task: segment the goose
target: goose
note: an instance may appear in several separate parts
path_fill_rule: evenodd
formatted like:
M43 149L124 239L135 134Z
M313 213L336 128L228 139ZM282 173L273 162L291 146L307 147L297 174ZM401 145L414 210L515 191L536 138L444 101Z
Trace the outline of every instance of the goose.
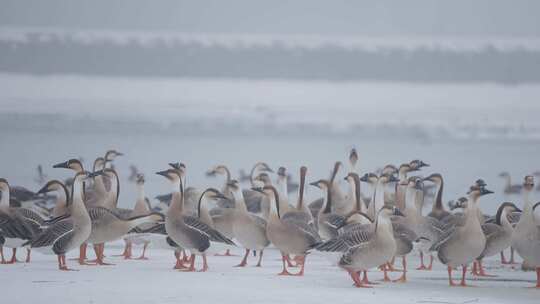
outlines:
M167 211L165 223L165 227L168 237L175 243L191 252L190 263L190 267L185 271L195 271L195 255L202 255L203 259L203 272L208 270L208 266L205 253L210 246L210 241L224 243L230 245L235 245L234 242L223 235L218 231L210 227L195 217L184 214L184 191L180 173L174 169L170 169L157 172L157 174L165 177L171 182L173 189L171 204Z
M523 212L519 221L516 225L512 237L512 246L523 259L524 263L532 267L536 268L537 282L535 288L540 288L540 207L539 209L540 203L532 204L529 199L530 192L534 189L534 176L526 176L525 178L523 187L524 191L524 203Z
M51 213L52 218L56 218L68 213L68 208L67 204L70 197L69 195L69 191L65 184L58 180L52 180L48 181L42 189L46 189L49 191L44 191L38 192L39 194L53 191L57 192L56 196L56 200L55 204Z
M385 205L377 212L375 220L368 228L351 230L344 233L337 238L328 241L317 246L317 249L322 249L330 251L339 251L344 252L338 263L339 267L347 271L351 277L356 287L363 288L370 288L366 276L362 281L359 276L359 272L365 272L370 269L385 264L395 255L397 247L392 226L391 216L402 216L403 214L395 207ZM385 279L388 279L386 267L384 269Z
M317 223L318 230L320 237L324 240L328 240L333 238L338 235L338 227L343 226L345 217L332 212L333 196L331 191L332 187L331 181L321 179L315 182L309 184L322 190L325 195L324 200L325 201L324 208L320 208L317 218L318 225Z
M414 241L418 239L416 232L416 220L418 215L421 214L418 210L418 204L416 198L417 195L423 191L423 184L421 179L416 177L412 177L408 179L406 193L405 210L401 213L405 216L395 217L392 218L393 231L396 242L396 257L401 257L403 267L402 276L393 282L407 282L407 262L406 257L413 249Z
M83 201L83 182L100 173L91 173L82 171L76 174L71 189L71 194L66 194L66 206L68 213L59 217L49 226L28 243L33 248L40 248L45 247L54 252L58 257L58 266L59 270L66 271L72 270L66 265L65 254L71 250L77 248L87 240L91 232L91 220ZM49 182L37 193L46 193L52 191L58 191L58 183L54 183ZM64 188L58 192L63 192Z
M367 210L366 206L362 200L361 193L360 178L358 174L351 171L344 179L346 180L350 187L351 196L354 202L354 208L349 214L346 218L346 224L356 223L359 224L368 224L372 222L372 220L367 220L366 215Z
M505 194L518 194L522 192L523 186L518 184L512 184L511 177L509 173L507 172L503 172L499 174L499 178L500 177L505 179L505 185L504 190L503 190Z
M372 200L367 209L367 213L370 218L376 218L376 210L380 210L386 202L385 199L385 188L387 184L397 182L399 181L393 174L384 173L379 177L372 173L370 174L365 174L359 181L375 184L374 192L374 196Z
M240 186L238 181L232 180L229 185L235 200L235 210L232 222L233 226L233 232L235 239L241 246L245 248L245 254L240 263L235 267L245 267L247 264L247 259L250 251L255 250L259 251L259 259L256 265L257 267L261 266L262 259L264 250L270 243L266 235L266 230L267 222L262 218L248 212Z
M441 220L451 214L444 209L443 201L442 198L444 186L444 181L442 175L438 173L434 173L423 179L423 181L428 181L434 183L436 186L436 193L435 204L434 202L431 212L427 215L434 218Z
M396 185L395 192L396 192L395 201L395 205L401 210L405 210L405 193L408 182L407 173L418 170L412 166L408 163L405 163L399 166L398 173L398 177L399 181Z
M152 213L140 215L130 216L123 215L117 210L104 207L89 207L88 212L90 216L92 224L91 234L86 242L93 244L96 255L96 265L112 265L104 261L104 243L111 242L120 239L133 229L138 226L149 223L156 223L163 220L162 215L158 213ZM117 176L114 169L107 168L95 173L105 175L110 174L110 176L112 189L116 188L111 195L114 196L112 205L116 206L119 194L119 188L116 187L118 180L111 175Z
M282 257L283 270L277 275L300 276L304 276L305 262L308 251L316 246L320 243L320 239L315 228L304 221L292 216L287 217L281 214L280 210L279 197L278 192L274 186L265 186L261 189L256 187L254 190L259 191L269 197L271 202L271 210L266 229L266 233L269 240L276 248L280 250ZM286 265L289 255L293 255L297 256L300 262L301 268L298 273L293 274L288 271Z
M350 168L350 172L359 174L358 173L358 169L357 166L359 158L358 155L357 150L354 148L352 148L349 154L349 160Z
M41 216L32 210L20 207L10 207L10 186L7 180L3 178L0 178L0 192L2 195L0 201L0 235L2 236L3 242L2 246L12 248L13 253L11 260L6 263L11 264L17 262L16 255L17 248L27 246L23 244L30 240L39 232L44 220ZM30 250L27 249L26 263L30 262Z
M462 277L460 286L464 287L469 285L466 284L466 274L468 265L481 255L486 245L486 238L482 230L477 214L477 201L482 196L493 193L492 191L488 190L484 187L473 186L468 193L468 201L465 206L464 221L453 227L448 229L438 242L431 247L437 251L439 260L444 264L447 265L449 282L449 286L456 286L452 279L452 270L458 266L462 266Z
M495 255L510 247L512 239L512 236L514 229L512 224L507 217L514 212L522 212L515 204L509 202L505 202L499 206L496 216L495 223L487 222L481 225L482 229L486 237L486 244L484 250L474 263L473 266L473 274L479 276L492 276L485 273L482 263L483 258Z
M145 255L147 248L151 241L148 235L149 234L141 233L141 231L149 228L155 224L150 223L148 224L139 226L134 229L133 233L131 233L124 238L125 244L125 249L122 255L126 259L131 259L132 255L132 244L143 245L143 250L141 256L136 259L141 260L145 260L147 259ZM145 179L143 174L139 173L136 177L136 181L137 197L134 209L129 213L128 217L140 216L150 214L151 212L151 207L149 203L148 199L145 195L144 187Z
M311 212L313 217L316 218L318 215L320 211L324 206L325 200L325 196L323 195L324 196L311 202L308 206ZM341 162L336 162L330 175L330 184L333 185L340 167L342 165ZM339 197L337 196L336 195L335 199L343 200L344 196L340 193ZM335 193L335 191L331 191L331 193ZM337 191L341 192L340 191L339 188Z

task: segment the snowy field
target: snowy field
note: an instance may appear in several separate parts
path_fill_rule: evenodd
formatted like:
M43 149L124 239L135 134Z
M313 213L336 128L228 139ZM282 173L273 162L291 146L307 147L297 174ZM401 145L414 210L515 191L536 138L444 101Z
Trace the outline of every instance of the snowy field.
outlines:
M69 299L70 303L141 303L420 303L447 304L484 303L538 303L538 290L524 288L534 284L535 274L513 269L509 266L502 267L497 259L486 260L487 272L498 277L470 281L474 288L448 287L446 269L436 261L432 272L410 270L408 283L383 283L371 289L358 289L354 287L347 273L332 265L328 258L318 253L311 254L307 260L305 277L282 277L275 275L282 270L277 251L269 248L265 253L262 269L254 267L254 258L250 257L248 268L233 268L242 257L209 257L210 270L206 273L183 273L172 269L174 262L173 252L163 249L153 249L148 252L149 261L125 260L111 256L122 251L120 242L106 248L107 260L116 266L78 266L75 261L67 261L71 267L79 269L79 272L60 272L56 270L56 257L34 253L32 264L1 265L0 285L2 289L2 299L4 303L28 303L41 300L50 303L62 303ZM371 281L382 280L382 273L374 270L369 273ZM414 268L418 265L418 257L411 255L409 259L409 267ZM391 278L398 278L400 273L390 273ZM138 247L133 254L138 255ZM237 249L236 254L242 253ZM456 275L455 280L461 276Z

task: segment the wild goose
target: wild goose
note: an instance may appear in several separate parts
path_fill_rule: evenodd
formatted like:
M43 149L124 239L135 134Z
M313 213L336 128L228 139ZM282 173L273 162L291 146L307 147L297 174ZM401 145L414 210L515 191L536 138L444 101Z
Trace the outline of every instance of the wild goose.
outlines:
M191 252L190 263L190 267L185 271L195 271L195 255L202 255L203 259L203 266L202 271L206 271L208 267L205 253L210 246L210 241L219 242L234 246L234 242L229 239L216 230L201 222L198 218L184 214L184 188L181 179L180 173L174 169L157 172L157 174L163 176L169 180L173 187L172 199L171 204L167 212L165 223L165 229L170 239L183 248Z
M505 194L518 194L522 192L523 186L518 184L512 184L511 175L507 172L503 172L499 174L499 177L505 179L505 185L503 190Z
M524 203L523 212L519 221L516 225L512 237L512 246L523 259L525 264L529 265L536 268L537 280L535 288L540 288L540 207L540 203L532 204L529 198L530 193L534 188L534 177L530 176L525 177L523 188L524 190Z
M365 215L367 211L367 207L362 200L361 195L361 191L360 178L357 173L351 172L344 178L348 183L350 188L351 196L353 200L354 204L354 209L347 215L346 220L346 224L354 223L363 224L368 224L372 222L372 220L367 220Z
M515 204L509 202L505 202L499 206L494 223L488 222L481 225L482 229L486 237L486 245L481 255L476 260L473 265L473 269L472 271L473 275L482 276L492 276L487 274L486 274L482 264L482 258L489 257L495 255L510 247L512 239L512 236L514 229L508 218L509 215L513 212L522 212Z
M136 259L141 260L145 260L147 259L145 255L147 248L151 241L148 234L142 233L142 231L148 229L154 225L153 223L149 223L135 228L131 233L124 237L125 245L125 249L122 255L126 259L132 259L132 248L133 244L138 245L143 245L143 250L141 255ZM147 197L145 195L144 186L145 180L144 175L139 173L136 177L136 181L137 197L135 205L133 209L128 215L128 217L147 215L151 213L151 207Z
M13 252L11 260L6 263L11 264L17 262L16 255L17 248L23 247L23 244L32 239L36 234L40 232L44 219L37 213L29 209L18 207L10 207L10 187L8 182L6 179L0 178L0 192L2 195L0 201L0 236L2 236L3 242L2 247L7 247L12 248ZM30 249L27 250L26 262L30 262Z
M395 198L395 205L401 210L405 210L405 194L408 182L407 174L412 171L416 171L417 169L412 167L409 163L405 163L399 166L398 173L398 177L399 181L396 185L395 192L396 193Z
M442 198L444 186L444 181L442 175L438 173L434 173L427 177L422 180L427 181L434 183L436 186L436 194L435 203L433 204L432 211L427 215L436 219L441 220L451 214L444 209L443 201Z
M438 252L438 256L441 263L447 265L449 281L449 286L456 286L452 279L452 270L458 266L462 266L462 277L460 285L464 287L467 286L466 281L466 274L468 265L481 255L486 245L486 238L482 230L477 214L477 201L481 196L493 193L492 191L488 190L484 187L473 186L468 193L468 201L466 204L464 215L464 221L453 227L448 229L438 242L431 247Z
M45 188L49 190L47 191L38 192L38 194L54 191L57 192L56 196L56 200L55 204L51 213L52 218L56 218L65 214L68 212L67 204L70 197L68 189L61 181L55 180L51 180L45 184L42 189Z
M65 259L65 254L69 251L78 247L87 240L90 235L91 229L91 220L83 201L82 195L84 181L100 173L78 172L75 177L71 189L71 195L67 194L67 202L66 206L68 213L55 219L52 224L30 241L28 242L32 248L40 248L44 247L54 252L58 257L58 266L59 270L67 271L72 269L68 268ZM57 183L47 183L38 193L45 193L57 190Z
M163 220L163 216L158 213L152 213L127 217L124 217L114 210L102 207L93 207L87 209L90 216L92 225L91 233L86 243L93 243L96 254L96 265L112 265L104 262L104 243L111 242L120 239L130 231L138 226L149 223L156 223ZM106 168L108 169L96 172L96 174L104 174L115 170Z
M365 272L371 268L386 264L395 254L397 248L391 220L391 215L402 216L402 214L397 208L385 205L378 212L374 223L370 225L369 229L357 229L345 232L337 238L328 241L317 246L318 250L345 252L340 260L338 265L349 273L356 287L368 288L367 279L361 280L359 276L359 272ZM385 278L388 279L386 267L384 268Z
M330 181L326 180L319 180L309 184L322 190L325 195L324 198L324 208L320 209L317 217L318 227L319 234L323 240L328 240L333 238L338 235L338 227L344 226L343 225L345 218L344 216L336 214L332 212L333 196L331 191L332 185Z
M257 267L261 266L262 259L264 250L270 243L266 235L266 230L267 222L262 218L248 212L239 183L235 180L232 180L229 185L235 200L235 212L232 220L233 228L233 232L235 239L241 246L245 248L245 254L238 267L245 267L247 264L247 259L251 250L259 250L259 259L256 265Z
M271 212L267 224L266 233L268 238L276 248L280 250L282 256L283 270L277 275L291 275L304 276L306 254L321 241L315 229L307 223L294 217L287 217L281 215L279 207L279 196L277 190L272 186L266 186L261 189L259 188L253 189L269 196L271 203ZM299 272L295 274L291 274L287 269L286 263L288 255L294 255L299 257L301 268Z
M385 199L386 187L387 184L394 183L399 181L394 175L390 174L384 174L378 177L374 174L366 174L359 180L371 184L375 183L374 192L374 196L367 209L367 213L370 218L376 218L376 210L380 210L386 203Z

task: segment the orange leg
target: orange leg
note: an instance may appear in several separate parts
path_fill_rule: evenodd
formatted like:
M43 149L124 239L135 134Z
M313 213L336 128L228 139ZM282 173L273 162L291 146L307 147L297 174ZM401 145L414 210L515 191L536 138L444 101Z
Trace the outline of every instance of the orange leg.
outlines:
M480 275L479 274L478 269L478 262L476 259L474 262L473 260L473 264L472 268L471 273L472 274L476 276Z
M206 254L204 253L202 254L203 262L203 268L199 271L202 272L206 272L208 270L208 266Z
M79 264L82 265L95 265L87 262L87 249L88 245L85 243L83 243L80 247L80 254L78 260Z
M469 287L472 285L467 285L466 282L466 276L467 270L467 266L462 266L462 278L460 284L460 286L465 287Z
M399 270L394 268L395 258L396 257L392 257L392 259L388 262L387 263L387 267L388 271L395 272L395 271L399 271Z
M6 264L6 261L4 256L3 247L0 246L0 253L1 261L0 263L2 264Z
M262 250L260 250L259 255L258 264L257 262L256 267L260 267L262 266L261 262L262 264L262 261L264 249Z
M457 285L453 282L452 277L452 267L448 266L448 273L449 285L451 286L455 286Z
M191 272L196 271L195 266L195 254L191 254L190 258L188 259L190 264L189 268L188 268L184 270L181 271Z
M496 275L491 275L486 273L483 267L482 260L478 260L477 262L478 266L478 276L489 277L496 277Z
M290 255L288 253L286 256L287 267L297 267L297 265L292 264Z
M281 273L278 273L278 275L289 275L287 276L293 275L287 270L286 266L287 254L286 256L283 252L282 254L282 259L283 269Z
M29 248L25 249L27 250L26 260L25 261L26 263L30 263L31 259L31 249Z
M179 251L175 251L176 263L175 267L172 269L185 269L186 267L183 262L183 259L181 257L181 252Z
M510 259L509 264L518 264L515 262L514 255L514 248L512 247L510 247Z
M387 264L383 264L385 265L380 266L384 274L384 276L383 281L386 282L391 282L391 280L388 275L388 269Z
M424 263L424 255L422 251L420 251L420 257L421 265L417 268L415 269L418 270L426 270L427 268Z
M230 249L227 249L225 253L223 254L215 254L215 256L237 256L235 255L230 253Z
M103 244L94 245L94 249L97 257L96 262L99 265L115 265L113 264L112 264L104 262L104 244L102 243Z
M240 263L241 264L239 264L234 267L245 267L247 264L247 259L250 252L250 249L246 249L245 252L245 254L243 258Z
M301 268L299 272L296 274L294 275L299 276L303 276L304 274L305 262L306 256L304 255L305 256L300 256L300 264Z
M58 255L59 270L64 271L76 271L78 270L68 268L66 262L65 255L61 254L63 255Z
M363 276L362 283L365 285L378 285L379 283L369 281L367 274L367 271L363 271Z
M537 278L537 282L536 286L532 286L535 288L540 288L540 267L537 267L536 270Z
M372 288L372 286L366 285L364 281L360 280L360 276L359 276L358 272L347 269L346 269L354 283L354 287L355 286L358 288Z
M17 248L13 248L12 251L12 256L11 260L6 264L13 264L17 262L18 262L16 258L16 254Z
M136 259L139 260L149 260L147 259L149 258L145 257L145 253L147 249L148 245L148 243L144 243L143 250L141 256Z
M403 256L402 259L403 271L402 276L398 279L397 279L392 282L400 282L402 283L407 282L407 278L406 275L407 271L407 267L406 256Z
M433 262L434 259L432 254L430 254L430 261L429 266L425 269L430 271L432 270Z

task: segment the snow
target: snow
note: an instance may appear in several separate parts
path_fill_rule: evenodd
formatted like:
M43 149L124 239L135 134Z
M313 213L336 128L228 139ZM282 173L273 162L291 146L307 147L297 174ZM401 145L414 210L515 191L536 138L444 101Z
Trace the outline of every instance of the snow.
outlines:
M247 268L234 268L242 257L209 257L209 271L205 273L183 273L172 269L175 260L171 251L160 249L151 249L147 252L150 259L146 261L132 260L125 261L113 256L122 252L121 241L106 247L107 261L116 263L116 266L78 266L75 261L68 261L69 266L80 270L76 272L57 272L56 257L34 253L31 264L0 265L1 272L2 300L6 303L27 303L45 300L49 303L109 303L113 300L117 303L289 303L389 303L508 303L516 301L520 303L538 303L538 290L524 288L534 284L535 273L513 269L509 266L501 266L497 257L486 261L487 271L497 277L468 281L477 288L448 287L446 269L436 261L432 272L410 270L408 283L383 283L371 289L357 289L352 286L352 282L346 273L330 263L328 259L320 253L311 253L307 260L305 277L283 277L275 275L282 270L276 249L266 249L262 268L254 268L255 258L250 256ZM382 279L381 271L374 270L369 273L370 279L374 281ZM416 268L419 258L411 255L409 259L409 268ZM389 273L392 278L398 278L400 273ZM135 248L134 255L139 254L140 248ZM240 254L242 250L236 249L233 253ZM455 280L461 277L456 273Z

